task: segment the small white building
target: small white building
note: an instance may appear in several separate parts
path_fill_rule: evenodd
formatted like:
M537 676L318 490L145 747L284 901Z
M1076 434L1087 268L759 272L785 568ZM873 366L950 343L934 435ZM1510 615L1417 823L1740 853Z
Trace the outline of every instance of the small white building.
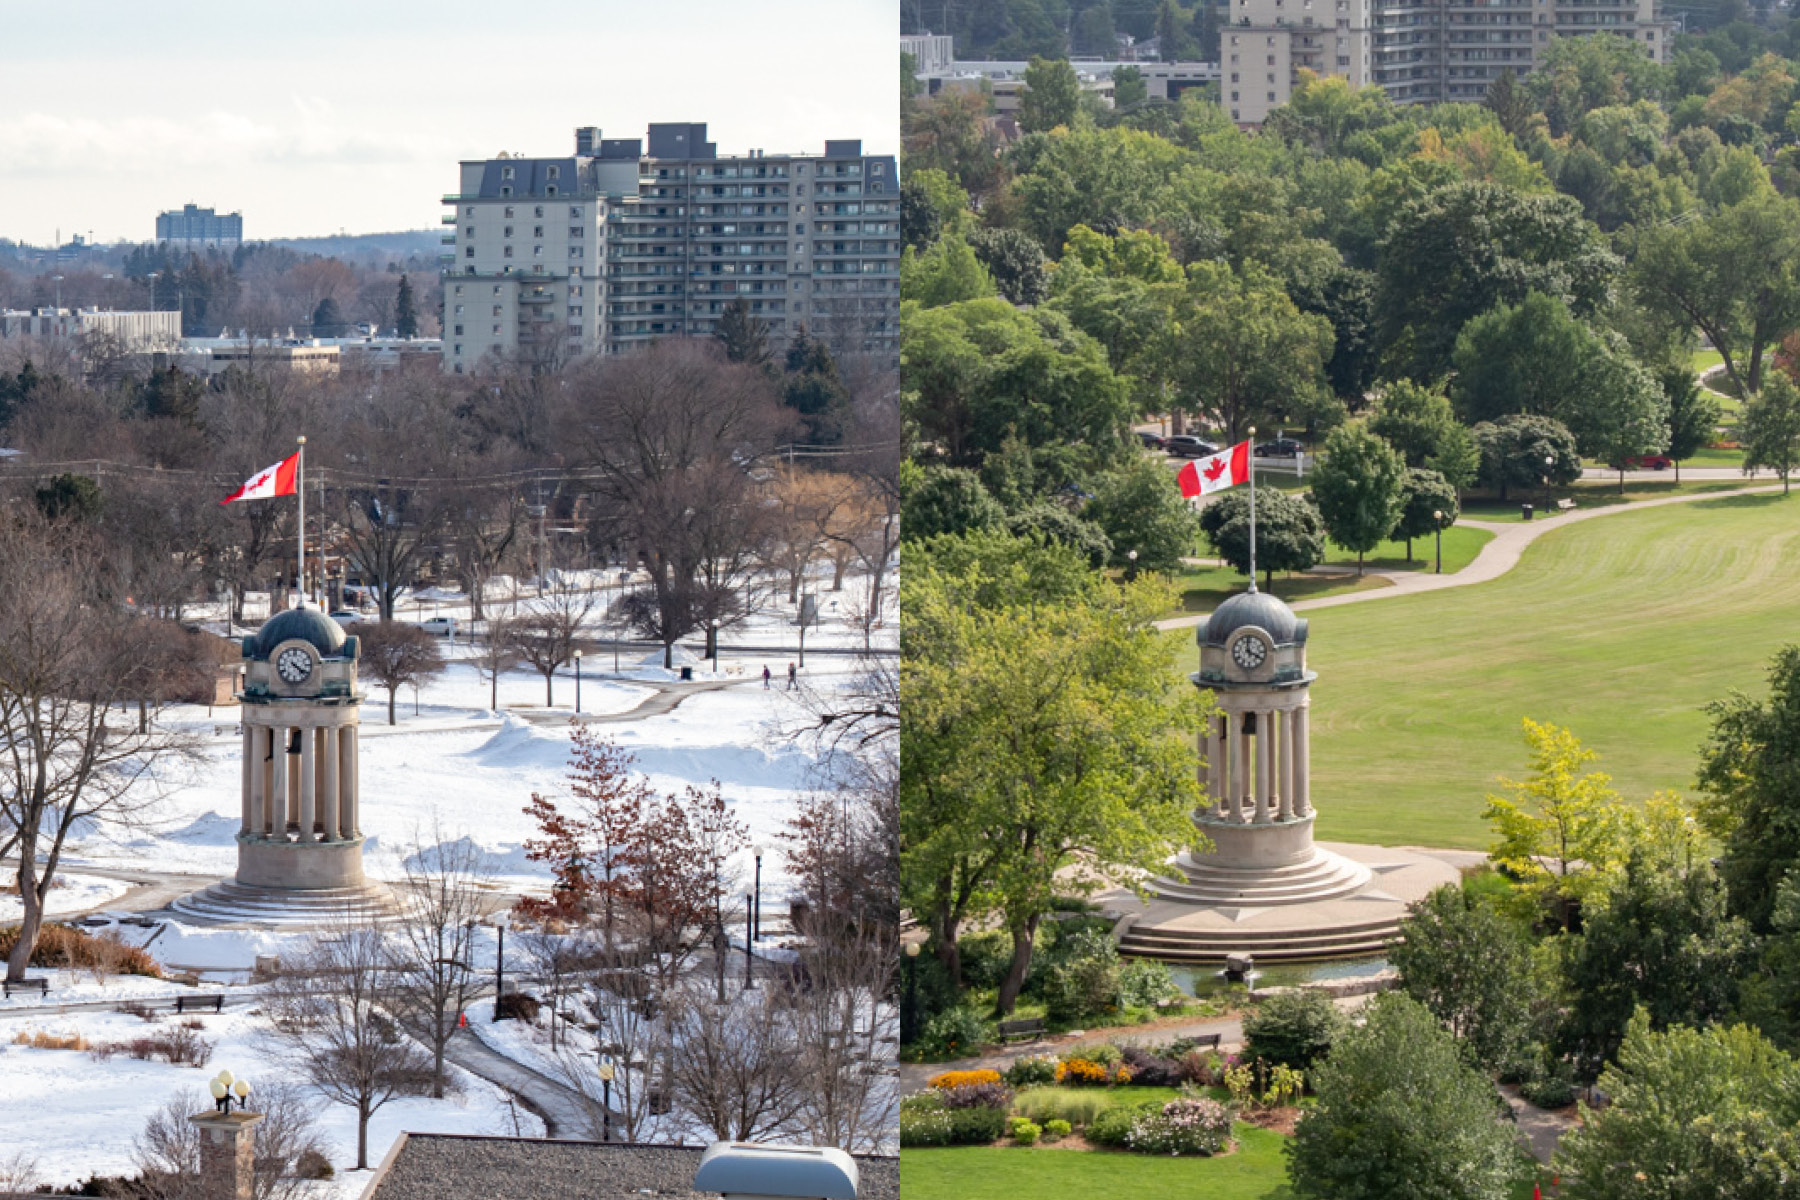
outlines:
M181 343L180 314L175 311L121 312L94 308L78 309L43 307L29 310L0 310L0 338L76 338L93 334L108 334L118 338L127 350L137 353L173 350Z

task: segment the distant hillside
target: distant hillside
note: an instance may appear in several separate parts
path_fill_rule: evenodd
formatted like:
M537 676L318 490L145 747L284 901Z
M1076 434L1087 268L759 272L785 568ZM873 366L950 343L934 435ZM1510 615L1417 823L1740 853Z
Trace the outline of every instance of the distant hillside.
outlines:
M440 233L437 229L305 238L267 238L270 244L291 249L298 253L340 258L361 258L371 256L405 258L417 256L435 258L439 248Z

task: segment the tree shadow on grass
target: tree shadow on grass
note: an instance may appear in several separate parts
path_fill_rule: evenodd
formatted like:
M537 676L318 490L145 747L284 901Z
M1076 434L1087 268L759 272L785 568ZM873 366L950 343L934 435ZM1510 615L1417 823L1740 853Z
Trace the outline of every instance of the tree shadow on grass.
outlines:
M1765 508L1781 504L1790 498L1787 494L1776 492L1720 497L1696 502L1694 507L1708 509L1723 508L1742 509Z

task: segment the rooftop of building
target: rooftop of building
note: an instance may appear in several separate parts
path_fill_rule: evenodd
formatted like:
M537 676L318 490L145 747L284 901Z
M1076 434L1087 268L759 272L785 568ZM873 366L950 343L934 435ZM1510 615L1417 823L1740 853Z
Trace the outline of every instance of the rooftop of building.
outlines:
M413 1133L402 1135L362 1200L436 1200L466 1196L494 1200L562 1200L575 1195L585 1200L642 1200L643 1196L699 1200L719 1194L692 1190L705 1147L649 1145ZM858 1200L900 1200L900 1175L898 1158L857 1155Z

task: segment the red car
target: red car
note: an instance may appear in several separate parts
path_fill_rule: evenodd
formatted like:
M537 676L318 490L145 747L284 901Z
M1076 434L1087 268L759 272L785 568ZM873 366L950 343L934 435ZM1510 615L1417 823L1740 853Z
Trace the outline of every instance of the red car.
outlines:
M1673 466L1675 460L1664 454L1648 454L1627 457L1623 464L1623 469L1632 470L1638 469L1665 470ZM1621 469L1618 464L1613 464L1613 469Z

